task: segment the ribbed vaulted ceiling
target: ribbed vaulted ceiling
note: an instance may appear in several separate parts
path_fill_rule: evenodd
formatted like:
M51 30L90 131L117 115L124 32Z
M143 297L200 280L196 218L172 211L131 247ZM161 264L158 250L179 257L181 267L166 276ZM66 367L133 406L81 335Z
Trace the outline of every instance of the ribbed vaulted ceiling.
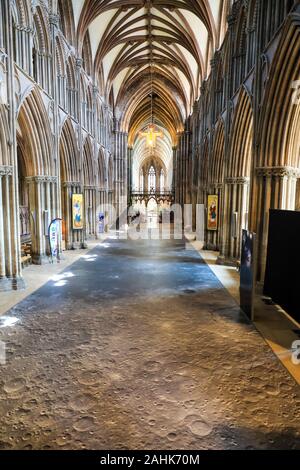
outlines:
M133 145L139 137L138 132L149 123L151 115L151 74L153 86L154 116L157 124L166 129L172 140L172 145L176 144L177 135L182 129L185 120L190 113L194 102L199 97L201 82L209 73L210 58L223 39L225 31L225 20L231 0L135 0L131 1L121 0L72 0L75 25L79 50L89 40L95 76L99 83L101 91L107 100L114 106L116 115L120 118L122 130L129 132L129 143Z

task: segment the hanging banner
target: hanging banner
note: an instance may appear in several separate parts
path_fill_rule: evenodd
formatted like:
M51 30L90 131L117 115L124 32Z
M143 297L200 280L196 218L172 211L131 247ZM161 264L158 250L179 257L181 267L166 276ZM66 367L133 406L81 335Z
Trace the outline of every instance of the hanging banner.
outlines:
M73 230L81 230L84 228L83 225L83 195L81 194L73 194L72 197L72 211L73 217L72 215L73 223Z
M241 308L250 320L254 321L254 301L256 278L256 234L243 229L242 234L241 262L240 267L240 304Z
M52 260L52 262L55 257L58 261L59 259L59 250L60 232L60 228L61 220L63 219L57 218L50 223L48 231L49 235L50 252Z
M208 211L207 216L208 214L207 225L207 229L212 231L216 231L218 228L218 196L216 195L208 195Z

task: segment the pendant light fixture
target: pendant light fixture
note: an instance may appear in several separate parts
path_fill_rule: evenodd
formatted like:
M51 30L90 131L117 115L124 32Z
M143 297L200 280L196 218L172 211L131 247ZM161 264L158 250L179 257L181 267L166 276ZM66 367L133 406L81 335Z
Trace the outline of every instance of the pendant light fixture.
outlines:
M153 81L152 62L150 65L150 70L151 92L151 121L150 123L145 130L139 133L141 137L145 137L146 139L147 145L150 149L154 149L156 146L156 139L159 137L163 137L163 133L155 126L154 121L153 99Z

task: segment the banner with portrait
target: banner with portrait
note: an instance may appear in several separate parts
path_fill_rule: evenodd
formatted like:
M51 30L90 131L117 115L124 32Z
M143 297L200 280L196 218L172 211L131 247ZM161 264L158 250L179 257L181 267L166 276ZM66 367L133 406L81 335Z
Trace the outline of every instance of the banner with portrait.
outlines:
M212 231L216 231L218 228L218 195L208 195L207 216L207 229Z
M73 194L72 197L72 212L73 226L73 230L81 230L84 228L83 221L83 195L81 194Z

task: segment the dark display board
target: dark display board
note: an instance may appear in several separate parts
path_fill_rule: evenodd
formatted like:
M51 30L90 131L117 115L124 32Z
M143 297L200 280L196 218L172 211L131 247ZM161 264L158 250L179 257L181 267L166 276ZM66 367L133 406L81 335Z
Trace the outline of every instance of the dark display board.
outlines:
M300 235L300 212L281 210L270 210L269 225L269 232L267 256L264 290L265 295L271 297L274 302L278 304L292 317L299 322L300 320L300 275L298 270L300 265L299 239Z
M254 296L255 292L256 270L256 235L253 233L243 229L242 234L241 262L240 269L240 306L249 319L254 320Z

